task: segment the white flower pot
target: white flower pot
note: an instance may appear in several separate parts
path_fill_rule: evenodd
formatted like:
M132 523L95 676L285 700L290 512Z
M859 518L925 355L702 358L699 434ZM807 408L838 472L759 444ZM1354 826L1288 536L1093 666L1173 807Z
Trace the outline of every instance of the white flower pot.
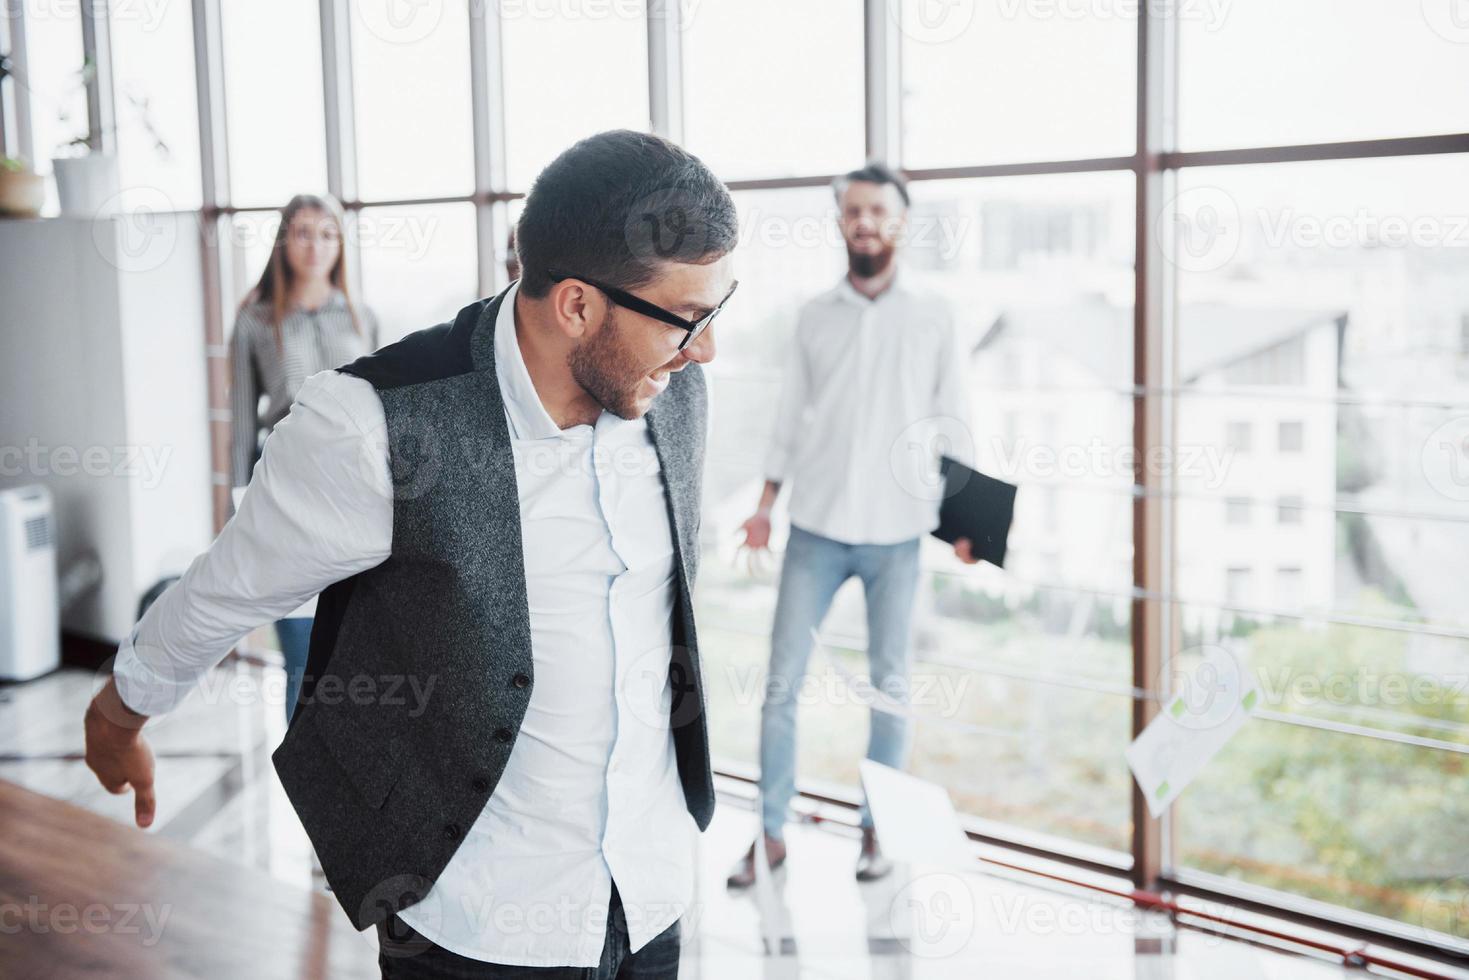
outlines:
M53 159L53 168L56 181L60 213L66 216L91 217L108 212L115 206L118 189L118 180L115 156L92 152L84 156Z

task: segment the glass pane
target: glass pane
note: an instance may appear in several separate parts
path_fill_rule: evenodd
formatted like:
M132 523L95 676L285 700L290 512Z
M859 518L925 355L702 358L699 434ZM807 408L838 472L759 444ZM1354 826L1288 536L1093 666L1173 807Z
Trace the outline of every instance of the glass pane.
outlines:
M239 206L282 206L296 193L326 191L325 123L323 114L321 52L317 5L287 0L221 0L227 131L232 204Z
M1462 830L1469 819L1469 792L1463 788L1464 754L1324 731L1256 717L1247 722L1172 807L1179 862L1186 867L1400 921L1410 926L1469 939L1469 923L1462 914L1467 882L1458 875L1469 860L1469 839ZM1266 695L1267 702L1335 701L1344 692L1391 691L1398 682L1405 697L1351 711L1344 701L1335 713L1346 722L1366 711L1414 716L1423 734L1466 744L1463 725L1469 716L1452 687L1422 686L1410 697L1411 641L1379 631L1339 627L1321 631L1280 624L1251 634L1249 643L1257 675L1266 681L1295 672L1288 685ZM1355 666L1366 661L1382 662L1384 650L1396 651L1397 671L1384 675ZM1450 713L1461 723L1458 735L1441 730ZM1469 643L1459 642L1459 663L1469 660Z
M365 208L359 213L354 233L362 256L363 300L377 313L381 324L381 345L392 343L407 334L451 319L460 309L479 298L475 212L472 203Z
M1469 629L1469 615L1452 583L1469 569L1469 455L1464 454L1464 418L1469 415L1469 347L1464 343L1469 291L1463 268L1469 257L1469 219L1454 205L1469 178L1469 156L1445 156L1186 170L1180 173L1172 217L1178 278L1178 442L1199 464L1179 478L1179 592L1203 604L1229 599L1228 570L1234 568L1239 609L1190 625L1205 640L1228 628L1228 619L1280 611L1380 617ZM1284 568L1298 568L1291 591L1274 585ZM1282 522L1278 506L1283 498L1295 502Z
M1285 5L1264 0L1239 0L1224 5L1190 4L1195 14L1179 18L1179 142L1185 150L1457 133L1469 128L1469 17L1455 0L1425 0L1421 3L1384 3L1379 0L1296 0Z
M843 0L809 0L798 4L775 0L705 0L682 5L684 20L685 133L687 146L724 180L844 172L861 164L864 153L863 5Z
M26 83L29 90L33 152L35 158L31 163L38 174L51 174L53 157L75 154L76 149L68 144L78 137L85 139L88 134L87 104L83 79L83 53L80 15L77 5L43 5L26 11ZM55 181L47 181L44 214L53 215L59 212Z
M1128 846L1130 782L1122 757L1130 731L1129 591L1131 578L1130 399L1117 385L1130 386L1132 183L1125 173L1075 177L915 183L902 276L948 297L958 316L968 367L981 468L1022 484L1005 573L987 567L960 570L946 547L928 541L916 615L914 675L930 692L925 709L946 719L917 725L913 771L946 784L959 806L974 814L1117 851ZM706 559L698 602L713 688L714 749L721 758L753 767L757 761L758 714L776 592L774 571L752 576L731 562L738 528L758 500L774 405L799 304L838 281L846 267L832 195L826 188L736 193L743 237L735 258L743 299L721 316L718 356L711 367L713 427L705 484ZM856 787L856 766L865 751L866 708L853 700L819 701L801 707L801 779ZM840 591L823 631L860 650L865 647L865 610L856 582ZM817 691L842 690L840 677L813 660ZM857 653L845 665L861 672Z
M1176 414L1179 457L1200 464L1178 477L1176 574L1183 648L1222 645L1251 666L1268 712L1431 742L1416 747L1253 719L1177 805L1180 863L1419 925L1451 921L1436 899L1465 864L1463 754L1434 744L1469 745L1469 705L1463 697L1469 623L1461 595L1469 557L1469 318L1469 220L1455 204L1469 178L1469 156L1256 165L1180 172L1169 225L1178 277Z
M227 300L236 305L241 303L258 281L268 261L280 221L280 214L277 210L256 212L243 212L232 215L229 229L230 239L227 263L228 279L226 284Z
M646 8L642 0L604 4L538 4L505 0L500 7L504 56L505 123L508 180L511 189L525 191L543 167L577 140L601 131L620 128L649 130Z
M355 3L350 5L359 192L362 200L390 200L416 197L469 195L473 188L473 137L470 82L468 4L458 3Z
M169 4L150 9L123 4L110 6L111 48L114 69L120 182L126 206L195 209L201 203L201 182L191 8L185 4Z
M1129 155L1135 145L1136 5L1104 5L935 3L930 0L892 0L888 9L901 11L903 98L903 163L913 168Z

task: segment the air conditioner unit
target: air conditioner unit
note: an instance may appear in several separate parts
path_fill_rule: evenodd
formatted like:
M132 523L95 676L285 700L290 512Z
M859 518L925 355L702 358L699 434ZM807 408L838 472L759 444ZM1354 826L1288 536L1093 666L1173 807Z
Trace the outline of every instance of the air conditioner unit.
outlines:
M51 492L41 484L0 490L0 680L23 681L55 670L60 665L56 541Z

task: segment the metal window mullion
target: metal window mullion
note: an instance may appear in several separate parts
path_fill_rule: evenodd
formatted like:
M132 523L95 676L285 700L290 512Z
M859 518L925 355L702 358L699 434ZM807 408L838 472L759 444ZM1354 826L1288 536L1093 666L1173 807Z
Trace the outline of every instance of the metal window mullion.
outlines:
M221 228L230 228L232 217L218 209L229 206L230 188L223 65L222 18L220 0L191 0L196 103L198 117L201 189L199 223L205 318L204 322L206 358L225 348L226 288L227 277L224 266L230 255L221 246ZM206 383L210 438L212 507L215 531L222 529L232 510L230 487L230 423L220 419L219 411L229 412L228 389L211 361L207 360Z
M1172 557L1172 506L1168 474L1161 468L1146 466L1154 447L1167 447L1172 435L1170 400L1152 393L1170 382L1169 308L1173 300L1173 279L1164 241L1160 241L1160 219L1166 206L1169 178L1160 161L1162 152L1172 147L1175 133L1173 31L1176 21L1172 0L1138 7L1136 120L1137 140L1134 159L1135 195L1134 396L1133 441L1137 466L1133 482L1145 489L1133 502L1133 579L1137 597L1132 601L1131 628L1134 686L1157 696L1133 701L1132 734L1136 738L1157 713L1158 699L1170 692L1156 690L1175 645L1176 617L1168 604L1153 597L1169 594ZM1153 888L1168 863L1166 821L1152 818L1143 793L1134 780L1131 789L1133 880L1138 888Z
M116 108L107 3L80 3L80 17L84 58L89 59L94 67L92 77L86 82L86 92L88 123L88 144L95 153L112 154L117 153L116 132Z
M0 155L12 157L22 156L32 163L20 147L18 104L21 100L16 77L0 79ZM17 46L15 42L16 31L14 25L22 15L23 4L6 1L0 16L0 53L9 58L12 65L16 64Z
M16 148L18 155L29 162L34 170L39 168L39 162L36 158L32 125L32 109L29 89L22 91L16 79L24 79L28 85L30 75L24 13L25 4L16 0L7 0L7 17L9 32L11 65L16 74L11 80L11 88L14 96Z
M320 0L319 7L323 105L327 171L327 190L345 206L344 246L348 253L347 269L349 290L359 297L362 291L359 200L350 17L351 13L348 0Z
M682 58L682 3L678 0L649 0L646 11L649 106L649 114L652 131L681 145L684 138Z
M501 229L498 217L503 212L496 199L507 183L502 28L499 5L491 0L474 0L470 9L470 58L474 159L474 198L476 211L477 263L480 296L498 292L501 277L500 264L497 260L501 240L508 229Z
M350 12L347 0L320 0L320 32L328 190L345 205L355 205L358 197L351 45Z
M865 151L867 159L898 166L901 161L901 38L896 17L902 15L892 4L892 0L864 0Z

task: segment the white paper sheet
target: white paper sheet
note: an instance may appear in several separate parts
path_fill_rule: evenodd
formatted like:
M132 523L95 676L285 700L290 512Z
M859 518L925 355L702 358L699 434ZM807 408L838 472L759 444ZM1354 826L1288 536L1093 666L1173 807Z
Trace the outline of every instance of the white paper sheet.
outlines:
M951 866L973 861L968 839L962 829L948 793L943 787L865 758L858 767L879 841L886 856L897 862Z
M1210 761L1247 721L1260 698L1253 674L1239 658L1222 648L1214 648L1206 655L1180 689L1125 751L1127 762L1146 799L1151 816L1158 817L1205 768Z

